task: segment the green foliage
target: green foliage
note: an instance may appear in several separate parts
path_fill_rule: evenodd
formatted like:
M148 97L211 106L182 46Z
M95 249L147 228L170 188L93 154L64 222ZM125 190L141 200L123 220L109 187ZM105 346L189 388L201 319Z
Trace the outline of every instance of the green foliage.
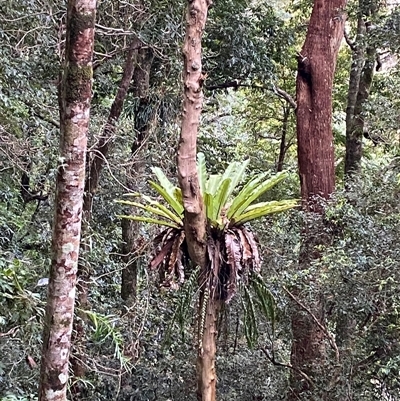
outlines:
M199 181L207 217L210 226L221 230L226 226L233 227L261 217L290 209L298 205L296 200L273 201L251 204L257 199L287 177L287 173L282 172L267 180L267 173L260 174L248 181L232 200L232 195L244 177L245 170L249 161L230 163L222 175L211 175L207 178L205 157L201 152L198 157L198 165ZM161 220L148 217L135 215L131 216L122 215L118 217L162 225L178 229L183 226L183 203L180 189L172 184L162 171L158 168L152 168L160 183L150 182L150 184L167 203L167 207L144 195L132 194L142 198L149 205L144 205L137 202L125 201L116 201L119 203L139 208L151 214L162 217L166 220Z
M93 311L85 310L84 313L89 317L92 324L92 333L91 337L95 344L100 345L107 343L109 341L114 349L114 356L119 362L121 366L124 370L130 371L131 369L130 359L124 356L123 351L123 343L124 343L122 335L116 325L119 319L119 316L111 315L105 316Z

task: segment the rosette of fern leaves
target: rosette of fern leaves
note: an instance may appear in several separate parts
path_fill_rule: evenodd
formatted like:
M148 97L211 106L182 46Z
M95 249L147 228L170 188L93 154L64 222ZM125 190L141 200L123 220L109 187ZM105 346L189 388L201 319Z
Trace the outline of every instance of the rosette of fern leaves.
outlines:
M198 174L207 220L207 249L210 273L219 279L214 298L228 303L237 292L239 283L254 285L259 305L265 314L273 318L273 299L260 274L261 264L257 240L247 223L253 220L290 209L298 205L298 200L279 200L254 203L257 199L286 178L287 172L281 172L267 179L268 173L258 174L239 187L245 177L245 171L249 161L230 163L224 173L219 175L207 175L205 156L201 152L198 156ZM119 217L166 227L154 240L156 250L154 258L150 262L150 269L159 269L162 285L168 287L177 288L183 284L188 273L187 269L193 269L187 249L183 224L184 209L181 190L171 182L159 168L152 168L158 182L150 181L150 185L158 195L157 200L142 194L127 194L136 200L119 200L118 203L135 207L143 211L143 214L123 215ZM250 297L247 291L243 297Z

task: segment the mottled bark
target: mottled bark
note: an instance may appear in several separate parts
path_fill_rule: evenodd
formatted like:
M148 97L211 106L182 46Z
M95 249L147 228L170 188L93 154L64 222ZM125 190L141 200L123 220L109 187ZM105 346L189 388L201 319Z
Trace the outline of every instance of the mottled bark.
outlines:
M141 43L138 39L133 39L128 52L126 59L122 77L115 99L111 107L109 115L102 134L97 145L91 154L93 158L89 158L88 174L86 178L84 189L83 215L82 228L82 238L80 248L82 254L90 249L87 240L89 227L92 216L93 199L98 187L100 178L100 174L105 162L116 131L118 120L122 112L124 103L132 78L136 63L136 56ZM91 275L90 268L80 261L78 268L78 275L79 279L78 284L77 303L81 309L86 309L89 307L88 300L88 285ZM81 314L80 319L75 321L74 326L75 331L74 344L79 344L84 337L84 325L85 315ZM78 355L80 356L71 360L72 369L75 377L83 377L85 373L85 367L83 361L83 355ZM73 394L78 394L81 390L78 380L71 390Z
M346 145L345 168L345 174L350 176L361 171L362 149L362 145L365 126L365 121L363 113L365 103L368 98L373 79L376 53L375 49L369 46L366 51L364 65L362 68L360 76L356 99L353 110L346 117Z
M365 36L366 32L364 20L362 15L358 15L358 19L356 40L352 47L353 52L352 57L352 63L350 73L346 112L346 146L345 169L345 174L358 171L361 162L362 146L362 131L360 136L355 123L355 117L354 113L358 95L360 80L365 60Z
M148 137L155 112L154 108L149 97L149 92L150 72L153 59L153 51L149 48L143 47L138 51L137 64L133 77L133 94L137 102L134 125L136 138L132 146L132 155L133 159L132 164L127 172L127 180L126 185L134 192L141 192L141 188L138 182L146 182L141 176L144 174L145 164L143 153L146 138ZM141 251L141 247L138 229L140 223L126 219L122 219L121 223L123 244L122 249L123 260L125 265L122 271L121 292L121 297L128 304L135 300L137 287L137 272Z
M50 274L43 340L39 394L39 401L65 401L68 381L68 364L70 349L75 297L77 269L80 239L85 172L85 164L92 82L92 62L96 5L96 0L70 0L68 4L67 25L66 60L61 90L61 114L60 165L58 169L56 188L55 212L52 247L53 254Z
M332 127L332 86L338 51L344 32L345 15L343 11L346 4L346 0L315 0L304 45L298 58L297 95L297 130L299 171L303 204L305 210L319 214L323 211L317 197L328 199L334 190L335 184L334 153ZM290 375L290 389L287 396L288 401L324 399L326 395L321 387L314 384L320 380L326 355L325 345L324 320L323 299L305 299L299 285L291 289L293 294L301 303L292 302L292 330L293 340L291 354L291 363L293 368ZM311 261L320 257L319 250L320 245L326 244L326 238L320 233L321 229L312 225L304 226L302 249L299 259L299 270L309 269ZM314 286L318 286L318 277L314 279ZM308 312L300 305L307 304ZM315 318L320 322L321 326L316 323Z
M85 192L83 208L83 228L81 248L83 252L89 249L85 236L88 230L92 215L93 199L99 185L100 175L107 158L110 147L114 139L118 120L122 112L124 103L132 78L136 63L136 56L141 43L138 39L133 39L127 55L121 81L102 134L89 160L88 173L85 184ZM80 264L78 268L78 274L80 279L78 289L78 302L81 308L85 308L88 303L88 283L90 279L90 273L87 266Z
M364 105L368 97L374 74L374 68L376 56L376 48L368 42L368 36L371 25L370 18L379 10L379 2L375 0L359 0L358 5L358 20L356 40L353 44L350 43L353 53L353 61L350 73L348 96L348 101L346 111L346 144L345 167L345 175L349 177L360 172L361 168L362 150L362 146L365 123L363 113Z
M202 344L199 348L197 364L198 386L198 399L204 401L214 401L216 388L215 365L215 354L216 348L215 325L212 321L216 314L216 304L205 295L209 289L209 276L206 252L206 220L202 197L200 190L196 164L197 140L199 122L202 108L203 95L202 88L205 78L202 72L201 47L201 41L207 17L208 9L211 4L211 0L188 0L186 28L186 33L183 48L184 67L183 71L184 91L181 131L177 157L178 179L182 194L184 206L184 226L188 249L192 262L200 267L201 286L200 303L200 309L204 302L207 311L204 332L200 333ZM201 318L201 309L199 315Z

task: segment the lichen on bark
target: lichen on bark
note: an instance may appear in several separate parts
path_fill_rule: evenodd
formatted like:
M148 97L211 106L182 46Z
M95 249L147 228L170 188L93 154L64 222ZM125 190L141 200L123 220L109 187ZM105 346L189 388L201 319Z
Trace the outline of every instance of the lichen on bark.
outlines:
M68 375L68 367L74 308L77 268L80 238L85 169L86 150L92 80L92 61L96 4L96 0L70 0L68 4L67 26L76 28L75 19L79 21L80 30L67 29L66 58L62 83L60 104L61 110L60 164L57 175L54 222L52 248L53 255L51 264L45 321L39 390L39 401L66 401ZM85 24L81 25L83 15L85 15Z

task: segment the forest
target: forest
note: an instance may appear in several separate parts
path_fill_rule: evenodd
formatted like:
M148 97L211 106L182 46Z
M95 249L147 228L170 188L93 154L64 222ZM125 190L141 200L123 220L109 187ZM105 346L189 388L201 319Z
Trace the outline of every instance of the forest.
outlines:
M400 401L400 230L400 2L393 0L66 0L2 0L0 10L0 401L277 401Z

